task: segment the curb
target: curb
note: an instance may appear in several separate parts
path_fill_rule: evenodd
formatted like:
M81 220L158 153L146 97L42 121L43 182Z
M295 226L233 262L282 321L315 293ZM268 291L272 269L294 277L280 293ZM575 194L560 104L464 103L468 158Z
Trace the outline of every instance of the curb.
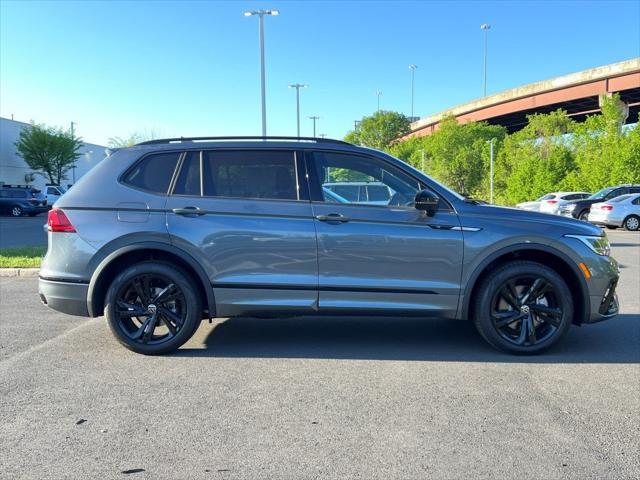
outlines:
M0 268L0 277L37 277L39 273L39 268Z

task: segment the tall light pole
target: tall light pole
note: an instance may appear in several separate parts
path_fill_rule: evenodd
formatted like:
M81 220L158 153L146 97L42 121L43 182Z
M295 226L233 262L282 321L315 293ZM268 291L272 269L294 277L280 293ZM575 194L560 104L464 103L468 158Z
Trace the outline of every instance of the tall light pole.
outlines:
M383 92L377 89L375 93L377 97L377 111L380 111L380 96L381 96Z
M418 68L416 64L411 64L407 67L411 70L411 118L413 122L414 112L414 104L415 82L415 70Z
M488 23L483 23L480 27L484 32L484 79L483 96L486 96L487 90L487 58L488 36L488 32L491 27Z
M307 117L313 121L313 137L316 137L316 121L320 119L322 117L316 116Z
M74 159L73 164L72 170L73 174L73 184L77 183L76 182L76 159ZM70 127L71 139L73 140L75 137L74 132L75 122L71 121L70 123Z
M265 85L265 65L264 42L264 15L275 16L279 14L279 10L256 10L254 11L245 11L243 15L247 17L252 16L259 16L259 36L260 54L261 76L261 95L262 117L262 135L263 137L267 135L266 124L266 108Z
M299 96L300 88L305 88L309 85L296 83L297 84L291 84L290 83L289 88L295 88L296 90L296 104L297 118L296 116L297 124L297 137L300 137L300 105Z
M493 138L489 141L490 145L490 203L493 204L494 198L494 144L497 139Z

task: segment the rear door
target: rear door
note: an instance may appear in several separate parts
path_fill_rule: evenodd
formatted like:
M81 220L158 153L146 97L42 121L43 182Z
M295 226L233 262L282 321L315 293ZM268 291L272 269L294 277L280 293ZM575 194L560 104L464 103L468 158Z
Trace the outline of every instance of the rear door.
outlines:
M378 158L353 154L318 151L308 155L308 166L313 212L318 239L319 311L382 312L416 312L451 317L456 314L463 256L463 238L458 217L451 207L443 201L435 216L429 217L414 208L413 203L416 192L424 187L417 180L394 166ZM339 203L324 194L323 183L379 182L395 193L384 205L357 202Z
M317 262L315 229L305 180L301 183L299 154L292 150L242 149L191 151L184 155L167 203L167 224L173 243L192 254L206 269L213 287L218 316L228 316L261 313L271 310L299 313L313 312L317 306Z

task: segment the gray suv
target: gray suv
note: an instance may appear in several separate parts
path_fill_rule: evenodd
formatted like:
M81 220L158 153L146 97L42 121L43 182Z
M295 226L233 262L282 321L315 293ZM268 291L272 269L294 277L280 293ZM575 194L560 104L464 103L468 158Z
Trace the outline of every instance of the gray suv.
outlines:
M358 315L414 316L472 320L482 336L494 347L517 354L537 353L555 344L570 327L613 317L619 310L615 290L619 272L617 262L609 256L609 241L599 228L580 221L480 203L449 190L421 172L382 152L328 139L208 137L204 138L156 140L115 151L86 175L57 202L48 219L48 250L40 271L39 290L42 301L54 309L69 314L96 317L104 314L115 337L127 348L143 354L161 354L177 349L193 335L203 318L247 316ZM335 198L325 184L378 182L393 192L386 205L375 205Z

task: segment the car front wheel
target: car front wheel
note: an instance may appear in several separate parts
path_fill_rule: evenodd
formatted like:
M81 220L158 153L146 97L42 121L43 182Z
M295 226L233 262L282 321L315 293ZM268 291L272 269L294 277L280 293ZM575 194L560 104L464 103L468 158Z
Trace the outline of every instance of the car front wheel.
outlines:
M201 300L197 294L198 289L190 276L180 268L165 263L144 262L128 267L114 279L106 294L105 312L110 329L120 343L127 348L138 353L152 355L168 353L177 349L192 337L199 325L202 317Z
M579 219L585 222L588 222L589 211L588 210L584 210L586 211L581 212L578 217Z
M565 281L552 269L539 263L527 261L516 261L504 265L491 272L482 282L474 305L473 318L476 327L481 335L494 347L515 354L535 354L547 349L557 342L568 330L573 318L573 302L571 293Z

